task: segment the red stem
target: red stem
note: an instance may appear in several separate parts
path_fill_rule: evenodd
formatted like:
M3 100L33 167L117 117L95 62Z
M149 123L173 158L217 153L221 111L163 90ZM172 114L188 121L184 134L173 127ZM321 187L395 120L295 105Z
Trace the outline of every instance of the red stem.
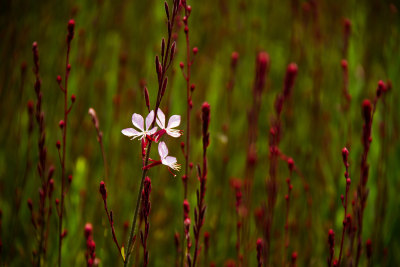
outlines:
M348 194L350 188L350 184L347 183L347 179L349 178L349 167L347 163L346 168L346 174L345 172L346 184L345 200L344 205L344 217L342 234L341 241L340 250L339 254L338 265L336 266L340 266L341 259L343 247L344 240L345 236L346 224L345 225L347 213Z
M65 176L65 167L66 149L67 131L68 109L68 87L67 89L68 83L69 71L70 71L68 67L69 63L70 45L70 40L67 44L66 68L65 77L64 92L63 90L64 96L64 117L63 138L62 140L63 144L63 148L61 165L62 169L61 186L61 197L60 195L61 203L59 217L59 226L58 230L59 238L59 246L58 265L61 266L62 236L62 224L64 205L64 198Z

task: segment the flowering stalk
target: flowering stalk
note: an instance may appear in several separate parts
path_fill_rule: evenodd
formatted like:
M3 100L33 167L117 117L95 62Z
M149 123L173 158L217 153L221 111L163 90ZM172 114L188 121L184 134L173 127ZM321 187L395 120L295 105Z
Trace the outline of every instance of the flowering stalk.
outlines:
M166 73L174 58L176 49L176 44L174 41L171 45L172 39L172 31L175 21L175 17L178 12L179 0L173 0L172 16L170 17L169 7L166 1L164 4L167 17L167 22L168 34L167 43L166 47L162 42L161 53L161 63L158 58L160 57L156 56L156 71L158 79L158 90L154 112L155 114L153 121L151 124L151 128L153 128L156 122L157 114L163 96L165 92L168 80ZM148 169L144 168L143 167L141 181L139 188L134 215L128 240L128 244L126 252L126 257L124 260L124 266L126 267L128 264L131 252L132 252L134 243L133 239L135 235L136 227L136 223L138 211L140 206L141 198L141 194L143 189L144 181ZM152 140L149 140L147 145L146 152L144 158L144 162L143 166L147 166L148 164L150 152L151 150Z
M265 243L264 254L265 262L268 263L269 253L271 245L271 234L273 223L274 212L277 195L277 173L279 157L280 155L279 146L281 135L281 114L284 102L290 97L298 70L297 66L294 62L288 65L285 76L283 89L282 93L278 94L275 103L275 108L276 116L271 123L270 134L269 149L270 153L269 157L270 161L269 174L269 178L267 181L268 205L265 229Z
M252 186L254 177L254 174L257 162L257 153L256 146L258 134L258 120L261 107L262 94L266 83L266 78L269 68L269 55L263 51L257 54L256 61L255 78L252 89L253 99L251 108L248 112L248 137L246 165L245 170L243 203L244 209L247 212L251 211ZM251 240L248 236L250 232L250 223L247 216L244 216L243 225L243 233L242 240ZM244 256L244 263L247 264L248 260L248 251L245 251ZM244 244L245 248L249 248L250 244Z
M342 149L342 154L343 162L345 166L346 170L344 174L346 182L346 189L345 193L344 202L343 201L343 195L341 195L342 203L342 204L344 208L344 214L343 227L341 241L339 256L338 262L338 266L340 266L341 259L345 234L347 218L347 211L348 193L350 189L351 180L349 174L349 164L348 160L349 152L346 147Z
M185 171L182 177L182 179L184 190L184 199L187 199L187 182L189 178L189 174L190 138L190 128L191 112L193 105L192 99L192 95L195 89L195 84L190 84L191 71L191 67L193 63L194 59L191 58L191 54L189 32L189 20L191 12L191 6L187 5L187 1L183 0L180 4L184 11L184 15L183 19L186 44L186 73L185 70L185 64L182 62L180 62L180 67L182 71L183 76L186 82L186 91L187 99L186 118L187 116L186 125L186 141L184 144L182 141L182 149L185 159ZM195 47L192 50L194 57L197 53L199 48ZM182 242L184 243L185 231L185 226L183 230ZM182 257L184 256L182 253ZM183 264L183 257L182 262Z
M381 120L379 124L380 128L380 145L379 143L380 150L377 169L377 177L381 177L377 181L377 195L375 205L375 210L376 218L373 236L375 242L374 247L379 251L376 253L378 260L382 259L381 255L382 255L384 245L382 237L383 235L385 216L386 218L388 199L388 184L387 173L389 169L385 165L385 159L389 152L391 146L387 144L391 144L390 135L388 135L388 130L390 126L390 123L388 123L388 116L390 108L390 101L385 97L386 93L382 96L382 116ZM386 92L390 91L392 87L390 79L386 84Z
M36 223L32 200L29 206L31 213L31 219L36 231L39 226L39 249L37 255L37 266L41 265L42 257L46 250L46 229L49 225L49 219L51 212L51 205L50 201L54 187L54 180L52 179L54 172L54 168L52 165L47 171L48 173L46 178L46 169L47 149L45 145L45 137L46 137L44 121L44 113L42 110L42 99L41 82L39 72L39 59L38 46L36 42L34 42L32 47L33 55L34 67L33 69L36 79L34 87L37 98L35 117L38 125L39 134L38 132L39 140L38 139L39 160L37 167L38 172L41 182L41 186L39 190L39 213ZM28 110L31 118L33 114L33 106L31 107L28 103ZM30 132L33 126L31 120L29 128ZM46 201L47 197L49 199L49 203ZM47 213L47 219L46 216L46 211Z
M196 190L197 198L197 207L195 207L194 216L195 214L195 224L193 228L195 237L195 247L193 261L193 267L196 266L199 250L199 243L201 227L203 226L206 207L204 204L205 192L206 192L207 170L208 172L207 163L207 148L209 145L209 135L210 111L210 106L206 101L202 106L202 122L203 156L203 164L201 172L198 166L199 173L200 189Z
M106 156L102 140L103 140L103 134L99 127L99 121L96 112L93 108L89 108L88 113L91 117L93 124L96 130L97 136L97 140L100 146L100 147L102 154L103 163L105 170L105 180L108 181L108 167L106 159Z
M192 95L195 88L195 84L190 84L191 71L191 67L193 63L193 59L191 59L191 53L189 37L189 27L188 25L191 12L191 6L187 4L186 0L182 0L181 4L184 9L185 15L183 18L185 38L186 40L186 72L183 71L185 66L183 62L180 63L180 65L184 78L186 82L187 100L187 109L186 116L187 114L186 135L186 140L185 147L186 149L184 154L185 158L185 172L182 179L184 186L184 199L188 198L187 197L187 181L189 177L189 166L190 144L190 114L193 106L192 99ZM192 50L194 57L197 53L199 48L195 47Z
M144 188L142 192L142 200L141 215L142 219L143 217L145 230L144 231L140 231L140 235L141 241L143 248L143 265L144 267L148 265L149 259L149 254L147 246L147 239L148 237L150 224L149 223L149 215L151 207L150 199L151 185L151 181L149 177L146 177L144 183Z
M266 76L268 72L269 68L269 55L265 52L261 52L257 55L256 64L256 75L255 80L253 86L253 100L252 107L248 114L249 123L248 140L248 146L245 179L245 205L248 211L250 208L250 204L251 186L254 175L255 165L257 161L257 155L256 146L258 127L258 122L259 114L261 106L262 93L264 89L266 80Z
M92 224L88 223L86 223L84 230L84 234L86 239L86 243L87 249L85 253L86 263L87 263L87 267L91 267L96 264L95 241L94 243L92 232L93 234L93 229Z
M368 195L368 191L366 185L368 180L369 172L369 165L367 161L369 151L372 140L371 134L372 128L373 117L376 110L377 102L379 99L387 90L386 86L383 81L379 81L375 97L372 105L370 100L367 99L363 101L362 106L362 113L364 121L363 128L362 141L363 147L363 151L361 159L361 167L360 178L359 183L357 189L357 203L356 207L357 223L358 226L357 231L357 248L355 264L356 267L358 266L360 255L361 257L362 241L363 218L366 202Z
M61 189L60 193L61 205L59 211L59 226L58 230L59 238L58 265L61 266L62 253L62 240L63 236L62 227L64 208L65 186L65 170L67 138L67 129L68 115L72 108L72 106L75 101L75 95L71 95L71 104L68 108L68 80L71 69L71 64L70 66L69 59L71 46L71 42L74 37L75 20L71 19L68 23L68 32L66 40L67 45L66 64L65 74L64 81L64 86L62 86L62 81L61 76L57 76L57 82L60 88L64 95L64 120L60 121L59 125L62 131L62 155L60 155L60 161L62 170L61 179Z

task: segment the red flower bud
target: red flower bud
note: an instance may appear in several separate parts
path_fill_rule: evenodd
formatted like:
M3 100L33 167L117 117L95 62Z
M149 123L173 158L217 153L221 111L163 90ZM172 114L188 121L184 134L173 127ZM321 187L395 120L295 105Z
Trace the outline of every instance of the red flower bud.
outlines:
M365 122L368 126L370 124L372 117L372 113L371 115L372 110L372 106L370 101L367 99L365 99L362 104L363 114Z
M88 239L90 235L91 236L92 235L93 227L91 223L86 223L84 230L85 237Z
M107 196L107 194L104 181L101 181L100 184L100 188L99 190L101 194L104 201L106 200Z

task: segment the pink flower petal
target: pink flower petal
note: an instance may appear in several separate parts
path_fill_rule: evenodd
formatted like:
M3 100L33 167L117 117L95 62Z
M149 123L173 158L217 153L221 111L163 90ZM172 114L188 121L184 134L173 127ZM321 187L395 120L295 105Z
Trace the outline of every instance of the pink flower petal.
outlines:
M163 141L159 143L158 149L160 157L162 160L167 157L168 153L168 149L165 143L165 141L164 143Z
M148 115L147 114L146 121L146 132L149 129L154 119L154 112L152 109Z
M170 117L167 128L169 129L172 128L179 126L181 121L181 116L179 115L174 115Z
M157 123L160 128L163 129L165 128L165 116L161 109L159 108L157 111Z
M130 137L137 136L141 135L139 134L141 133L132 128L128 128L124 129L121 131L123 135Z
M138 114L134 113L132 116L132 121L133 125L142 131L144 131L144 120L142 116Z
M177 131L178 130L172 131L167 129L166 131L169 136L174 137L176 138L181 136L182 135L181 132Z
M164 160L163 158L162 161L163 164L168 166L172 168L173 164L177 162L177 159L176 158L171 156L167 156Z

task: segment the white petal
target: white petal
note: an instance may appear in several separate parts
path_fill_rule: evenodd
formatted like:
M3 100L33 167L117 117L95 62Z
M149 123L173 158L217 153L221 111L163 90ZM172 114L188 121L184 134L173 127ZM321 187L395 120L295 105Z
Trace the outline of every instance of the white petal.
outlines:
M165 143L166 142L161 141L159 144L158 149L160 157L162 160L167 157L168 153L168 149Z
M134 113L132 116L132 121L133 125L142 131L144 131L144 121L143 117L139 114Z
M171 130L167 129L166 132L166 133L172 137L175 137L176 138L181 136L182 135L180 131L176 130Z
M139 134L141 133L132 128L128 128L124 129L121 131L123 135L130 137L137 136L141 135Z
M174 115L170 117L167 128L169 129L172 128L179 126L181 121L181 116L179 115Z
M166 165L170 167L172 167L175 162L176 164L177 160L176 158L171 156L168 156L164 159L162 159L162 164Z
M157 111L157 123L160 128L163 129L165 128L165 116L161 109L159 108Z
M149 129L154 119L154 112L152 109L148 115L147 114L146 121L146 132Z
M156 133L157 129L157 127L155 127L150 130L148 132L149 135L154 135L152 134Z

